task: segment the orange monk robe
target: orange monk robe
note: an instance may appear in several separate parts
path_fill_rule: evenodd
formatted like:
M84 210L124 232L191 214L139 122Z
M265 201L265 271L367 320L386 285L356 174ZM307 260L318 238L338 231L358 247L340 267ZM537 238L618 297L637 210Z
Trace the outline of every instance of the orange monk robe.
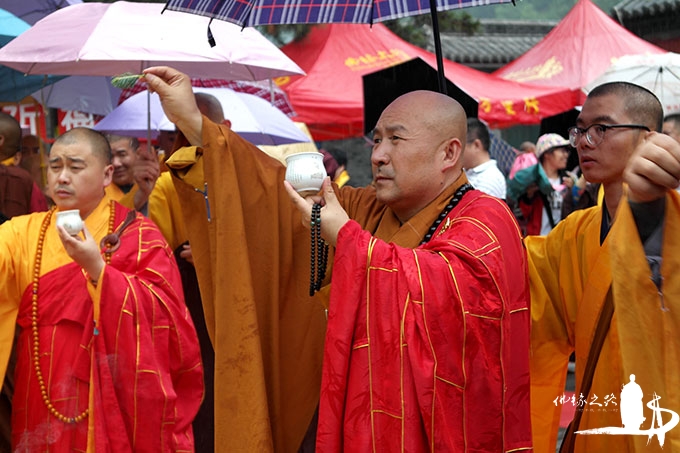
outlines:
M323 333L318 321L319 302L309 298L309 230L302 225L300 217L281 185L286 171L280 163L268 157L225 127L218 126L203 118L203 148L182 148L175 152L168 163L180 180L175 183L183 206L192 206L192 212L184 209L209 327L214 332L217 374L221 363L231 364L231 368L222 365L224 388L218 389L220 378L216 379L216 428L219 445L244 451L269 451L271 441L277 451L296 451L318 398L320 357ZM448 200L442 197L423 216L419 216L401 227L397 218L383 205L377 202L374 190L345 187L338 195L350 216L360 222L363 228L386 240L416 246ZM271 434L269 428L265 402L271 415ZM199 192L207 190L209 207ZM268 400L261 394L266 387L271 393ZM519 242L519 232L515 229L515 240ZM234 364L249 364L235 369ZM278 355L271 355L273 345ZM263 363L252 360L261 357ZM527 419L524 428L528 434Z
M68 425L49 414L40 394L33 364L31 294L39 233L44 220L51 212L19 217L0 226L0 315L1 323L0 360L3 376L16 320L22 328L17 345L18 357L16 386L13 405L13 445L18 450L62 452L81 451L190 451L193 447L191 422L200 404L203 392L202 373L197 338L187 310L183 303L178 272L172 254L160 233L149 221L139 214L121 235L121 244L99 276L97 287L89 283L81 268L66 254L51 217L43 244L38 295L41 368L50 400L63 415L73 417L88 409L90 415L83 421ZM111 206L106 197L84 222L97 243L108 233ZM122 223L128 211L116 203L114 229Z
M316 450L327 452L356 451L408 451L412 452L447 451L531 451L529 411L529 297L525 256L517 223L503 201L476 191L469 192L447 217L427 245L418 245L465 178L463 174L458 181L403 225L389 208L376 202L374 189L341 189L341 203L358 223L350 222L340 230L334 264Z
M148 198L148 216L158 227L173 251L189 239L184 223L182 212L182 208L175 188L173 184L171 175L168 171L164 171L160 175L155 184L154 188ZM139 190L136 184L132 189L119 200L122 205L134 210L134 195Z
M615 312L601 352L579 429L583 430L608 427L621 427L620 400L621 387L628 382L631 373L644 392L643 401L646 405L655 393L661 397L659 405L680 414L680 377L676 364L680 363L680 309L676 306L680 298L680 236L676 233L680 227L680 197L669 190L666 206L662 253L663 299L667 309L662 311L660 295L651 279L651 274L630 208L625 198L620 203L616 218L604 243L600 247L601 206L574 212L545 237L531 236L525 239L529 257L532 304L532 346L531 369L532 391L532 425L535 449L539 452L554 452L562 406L572 402L559 402L559 397L563 395L569 355L575 350L576 362L576 402L580 396L584 371L598 315L611 286ZM607 451L635 452L680 451L680 426L666 433L663 450L655 437L647 444L647 436L617 435L576 435L576 452ZM650 427L653 412L645 407L643 430Z
M226 126L219 126L204 118L203 150L196 155L196 148L180 148L166 162L177 178L175 184L181 204L200 288L207 326L215 350L215 443L224 451L265 452L297 452L318 404L323 346L326 319L323 304L309 296L310 236L302 224L300 215L283 189L285 166L230 131ZM210 220L204 194L207 186Z

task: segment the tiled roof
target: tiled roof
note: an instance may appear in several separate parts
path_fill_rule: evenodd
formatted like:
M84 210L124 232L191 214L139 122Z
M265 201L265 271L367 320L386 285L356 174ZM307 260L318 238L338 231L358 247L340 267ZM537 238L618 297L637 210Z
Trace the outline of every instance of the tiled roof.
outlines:
M442 50L444 58L484 71L491 72L512 61L524 53L536 44L555 26L556 22L480 20L481 31L472 36L459 33L441 33ZM434 46L433 42L427 46L427 50L434 52Z
M658 16L674 12L676 13L680 11L680 0L624 0L613 7L613 15L621 21L646 16Z
M444 58L484 71L492 71L516 59L541 40L544 36L469 36L448 34L441 36L442 50ZM428 46L428 50L434 52L434 44Z

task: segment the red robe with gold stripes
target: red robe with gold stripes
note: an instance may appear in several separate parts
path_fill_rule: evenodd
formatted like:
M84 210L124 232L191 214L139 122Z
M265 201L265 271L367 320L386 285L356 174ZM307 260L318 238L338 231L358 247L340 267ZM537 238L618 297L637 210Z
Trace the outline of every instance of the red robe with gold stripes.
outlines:
M74 417L89 409L88 417L77 423L67 423L50 414L44 401L36 374L31 302L32 274L25 275L35 261L36 232L47 212L17 219L3 225L0 248L16 248L14 255L22 258L13 263L8 256L0 265L13 280L5 287L8 297L21 287L24 291L18 310L17 322L21 329L17 345L18 354L12 415L13 449L20 451L76 452L193 451L192 421L203 397L202 365L196 334L183 298L180 278L172 253L155 225L139 214L122 233L120 247L112 255L110 264L106 265L96 287L90 284L78 265L67 258L56 258L65 254L57 235L53 216L45 237L38 293L39 362L48 397L58 412L67 417ZM97 241L107 232L110 206L105 199L85 221ZM115 203L115 229L123 222L129 210Z
M425 245L408 247L378 239L352 220L340 230L334 260L316 450L326 452L356 451L367 452L498 452L531 450L531 431L529 415L529 295L525 254L516 222L502 200L474 191L467 193ZM413 219L402 226L390 220L387 212L376 229L378 234L392 241L407 238L435 219L440 207L422 213L428 219ZM441 207L442 199L433 204Z

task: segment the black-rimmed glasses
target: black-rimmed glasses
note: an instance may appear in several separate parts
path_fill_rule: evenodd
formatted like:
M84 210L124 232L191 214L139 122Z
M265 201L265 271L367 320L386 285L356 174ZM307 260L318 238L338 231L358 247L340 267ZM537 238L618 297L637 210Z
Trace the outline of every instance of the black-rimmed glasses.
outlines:
M582 128L575 126L568 129L569 141L572 147L576 147L580 140L584 135L587 141L590 146L597 146L603 141L606 131L610 129L623 128L644 129L642 130L650 131L650 129L646 126L638 124L616 124L612 125L598 124L592 124L586 128Z

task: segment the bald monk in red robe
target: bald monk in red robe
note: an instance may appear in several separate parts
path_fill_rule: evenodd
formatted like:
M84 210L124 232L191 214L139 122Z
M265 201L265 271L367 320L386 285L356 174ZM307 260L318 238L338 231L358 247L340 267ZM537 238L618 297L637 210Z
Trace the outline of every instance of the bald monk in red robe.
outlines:
M47 212L16 217L0 226L0 376L4 374L16 324L20 327L12 418L12 451L87 452L158 452L193 451L192 421L202 400L203 390L201 358L195 330L183 300L181 282L172 252L155 224L104 196L112 177L111 150L104 136L90 129L76 128L58 137L52 146L47 174L49 192L57 207ZM84 220L82 231L73 236L55 222L58 212L76 209Z
M527 268L519 228L503 201L470 188L462 169L461 156L466 136L466 116L457 101L434 92L416 91L398 99L386 109L376 127L372 157L374 186L365 188L337 187L327 180L321 195L302 200L289 186L289 198L283 188L285 168L225 127L202 117L195 105L188 77L168 67L146 69L146 82L160 95L166 114L192 146L178 149L169 161L183 206L193 206L194 213L185 215L199 280L209 323L215 333L216 373L224 363L239 363L238 376L223 375L233 388L230 393L220 389L216 378L216 418L221 401L234 403L241 409L224 413L244 431L225 441L242 451L297 451L317 400L308 400L315 387L300 388L288 379L296 374L307 383L314 381L315 350L323 343L316 334L314 312L322 297L308 295L310 268L309 230L313 202L321 203L321 236L335 248L330 254L332 280L321 389L316 451L508 451L531 450L529 410L529 325ZM267 414L238 401L245 376L261 376L269 395L256 400L268 403ZM229 328L241 330L222 343ZM235 266L220 267L228 255ZM239 352L252 351L239 361Z

